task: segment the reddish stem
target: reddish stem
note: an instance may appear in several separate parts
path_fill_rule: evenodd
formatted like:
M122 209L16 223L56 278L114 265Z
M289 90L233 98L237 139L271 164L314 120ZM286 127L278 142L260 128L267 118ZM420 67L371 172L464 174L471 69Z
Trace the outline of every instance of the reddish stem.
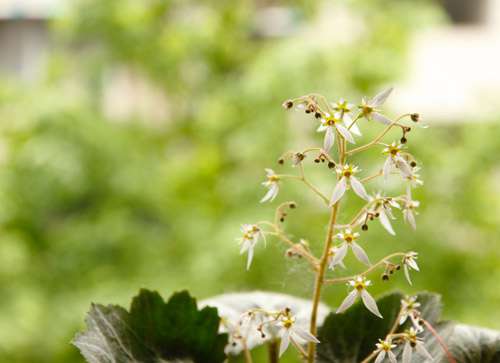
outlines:
M429 322L423 319L421 319L430 332L432 333L445 353L447 358L450 363L457 363L453 356L449 350L445 342L444 341L433 327Z

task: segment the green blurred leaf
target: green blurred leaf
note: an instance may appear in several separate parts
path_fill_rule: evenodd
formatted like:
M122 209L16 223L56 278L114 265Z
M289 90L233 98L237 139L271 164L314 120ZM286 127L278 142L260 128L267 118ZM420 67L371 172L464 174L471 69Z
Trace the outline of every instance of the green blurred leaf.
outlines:
M377 304L384 319L380 319L367 310L363 304L359 302L342 314L331 313L319 330L319 337L320 343L317 350L317 361L321 363L351 363L360 362L373 351L378 339L384 338L394 324L400 309L402 294L397 292L383 296L377 300ZM422 317L432 324L438 320L441 313L440 297L434 294L422 293L416 296L421 305Z
M215 308L206 307L201 310L197 309L196 300L189 295L186 291L174 294L166 304L158 293L143 289L133 300L129 312L119 306L93 304L86 320L88 330L74 338L74 342L89 363L126 363L130 362L153 363L165 360L186 359L196 362L207 362L216 363L225 361L224 349L228 339L226 334L218 334L219 317Z

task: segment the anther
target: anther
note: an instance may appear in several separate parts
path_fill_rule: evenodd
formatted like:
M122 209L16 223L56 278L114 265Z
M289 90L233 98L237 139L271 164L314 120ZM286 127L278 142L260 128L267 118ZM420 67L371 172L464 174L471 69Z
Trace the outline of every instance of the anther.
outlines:
M328 168L332 169L337 165L333 162L332 161L328 162Z
M368 225L367 224L363 224L361 228L362 228L363 231L367 231L368 229Z
M382 280L386 281L389 280L389 275L386 273L385 272L382 276Z
M421 116L417 113L412 113L410 116L412 121L417 122L419 121L420 117Z
M281 158L279 159L278 160L278 164L283 165L284 164L284 160L285 159Z
M321 119L321 113L317 112L315 114L315 118L319 119L320 117Z
M297 207L296 203L294 202L290 202L289 204L289 208L294 209Z
M400 140L400 141L402 144L406 144L407 142L407 138L403 136Z
M417 164L415 161L411 161L410 164L411 167L415 167Z
M314 161L315 163L319 163L320 161L320 159L319 158L315 158Z

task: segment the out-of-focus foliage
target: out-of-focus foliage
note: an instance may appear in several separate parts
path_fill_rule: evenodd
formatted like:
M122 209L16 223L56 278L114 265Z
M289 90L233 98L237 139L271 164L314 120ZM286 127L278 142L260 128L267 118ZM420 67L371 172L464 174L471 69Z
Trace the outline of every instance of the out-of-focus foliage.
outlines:
M309 296L313 285L305 267L280 259L285 249L272 242L265 251L259 248L251 271L246 273L235 242L240 223L260 220L272 214L272 206L260 206L262 172L283 150L303 146L313 140L313 126L301 116L288 117L278 105L288 97L314 91L331 97L358 96L404 75L406 41L414 29L435 18L433 8L425 1L342 1L334 8L304 1L288 1L297 31L281 38L263 38L255 24L260 10L253 1L150 1L80 0L54 27L60 47L44 82L29 89L21 85L0 84L0 227L0 360L13 363L83 361L69 342L80 326L90 301L125 304L139 287L148 287L169 295L173 290L188 288L199 298L227 291L260 288ZM424 177L428 186L417 195L423 203L417 234L397 225L398 239L386 236L378 227L369 236L368 251L379 258L397 245L420 252L422 273L414 277L416 288L440 291L450 317L498 328L500 293L495 287L500 276L498 243L500 210L498 183L500 126L475 124L434 127L410 138L410 147L425 166ZM169 115L159 127L148 127L146 120L110 121L101 113L102 81L107 70L126 65L146 75L168 96ZM327 217L313 198L293 185L284 187L283 197L296 198L300 207L287 223L295 235L308 238L315 250L319 246ZM333 32L324 32L321 24L341 21L346 11L355 19L351 29L340 26ZM332 289L325 294L325 301L335 306L344 294L343 289ZM388 287L378 282L379 292ZM398 277L395 286L404 286Z

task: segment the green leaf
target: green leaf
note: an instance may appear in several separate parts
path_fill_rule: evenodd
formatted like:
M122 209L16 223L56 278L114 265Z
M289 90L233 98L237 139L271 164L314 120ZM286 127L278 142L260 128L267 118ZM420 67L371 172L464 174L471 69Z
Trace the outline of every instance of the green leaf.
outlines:
M318 334L320 342L317 349L317 363L353 363L360 362L374 350L379 338L384 338L394 324L400 309L400 302L403 297L402 293L392 293L378 299L377 304L384 319L380 319L367 310L360 301L342 314L331 313L326 319ZM434 294L423 293L418 295L418 300L421 304L422 317L432 323L437 322L441 313L440 297Z
M146 290L141 290L138 296L133 299L129 312L119 306L92 304L91 309L86 318L87 330L76 337L73 344L79 348L82 354L89 363L155 363L180 359L194 362L213 363L223 362L226 357L224 351L228 338L226 334L218 334L219 318L216 308L206 307L198 311L196 301L185 291L173 295L166 304L158 293Z

